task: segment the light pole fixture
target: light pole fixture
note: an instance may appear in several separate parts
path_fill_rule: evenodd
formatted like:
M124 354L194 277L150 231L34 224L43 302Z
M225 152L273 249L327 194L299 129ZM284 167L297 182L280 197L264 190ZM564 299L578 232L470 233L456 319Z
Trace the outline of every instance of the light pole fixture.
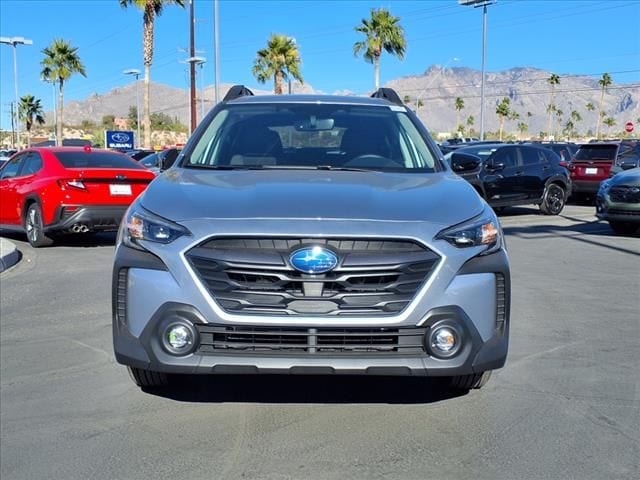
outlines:
M135 77L136 83L136 100L137 134L137 141L136 143L139 149L141 144L140 131L140 119L139 96L139 84L138 80L140 75L141 75L141 71L137 69L129 69L122 72L126 75L131 75Z
M20 143L19 112L18 114L19 106L18 84L17 75L17 45L32 45L33 41L29 39L25 39L24 37L0 37L0 43L10 45L13 47L13 59L14 79L15 101L15 109L14 111L17 134L17 146L19 149Z
M204 63L206 63L206 58L199 56L192 56L185 61L194 67L199 65L201 68L201 116L200 121L204 116L204 75L202 71ZM195 129L195 125L192 129L192 133Z
M494 4L498 0L459 0L459 4L463 6L472 6L475 8L483 7L483 19L482 42L482 55L481 78L481 98L480 121L480 140L484 140L484 120L485 98L485 68L486 46L487 15L487 6Z

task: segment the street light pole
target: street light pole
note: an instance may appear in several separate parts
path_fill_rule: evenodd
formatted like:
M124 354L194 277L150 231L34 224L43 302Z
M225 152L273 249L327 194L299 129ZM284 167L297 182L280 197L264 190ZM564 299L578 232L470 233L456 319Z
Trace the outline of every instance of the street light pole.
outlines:
M13 49L13 65L14 73L15 107L14 111L17 136L17 146L19 150L20 144L19 112L19 103L17 71L17 45L32 45L33 41L29 39L25 39L24 37L0 37L0 43L5 44L12 45Z
M480 140L484 140L484 122L485 100L485 70L486 48L487 13L487 6L494 4L498 0L459 0L459 4L465 6L473 6L474 8L483 7L483 19L482 42L481 82L481 94L480 117Z
M215 86L215 104L219 103L219 51L218 47L219 41L219 25L218 18L219 14L218 7L218 0L214 0L214 54Z
M136 114L137 120L136 118L137 126L137 145L139 149L141 144L140 131L140 119L139 96L139 84L138 79L141 73L141 71L137 69L130 69L123 72L126 75L132 75L135 77L136 89Z

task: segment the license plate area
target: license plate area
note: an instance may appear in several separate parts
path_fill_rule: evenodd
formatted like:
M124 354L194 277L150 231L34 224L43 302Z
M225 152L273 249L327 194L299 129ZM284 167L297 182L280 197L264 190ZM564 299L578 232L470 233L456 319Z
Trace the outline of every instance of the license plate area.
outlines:
M598 172L598 168L586 168L585 170L585 174L588 175L596 175Z
M128 196L132 195L132 190L130 185L116 184L110 184L109 186L110 194L113 196Z

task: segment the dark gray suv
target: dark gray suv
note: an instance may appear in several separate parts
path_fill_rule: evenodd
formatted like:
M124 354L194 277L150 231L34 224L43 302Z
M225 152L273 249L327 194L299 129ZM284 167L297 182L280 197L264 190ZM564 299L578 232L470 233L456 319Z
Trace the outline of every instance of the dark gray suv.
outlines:
M173 166L157 178L127 212L118 236L113 277L113 330L116 359L128 367L133 379L141 388L166 386L172 374L239 374L248 373L411 375L447 377L452 386L463 389L480 388L493 370L504 366L508 347L510 291L509 265L498 218L472 186L449 170L427 130L391 89L380 89L370 98L326 96L256 96L238 85L204 119Z

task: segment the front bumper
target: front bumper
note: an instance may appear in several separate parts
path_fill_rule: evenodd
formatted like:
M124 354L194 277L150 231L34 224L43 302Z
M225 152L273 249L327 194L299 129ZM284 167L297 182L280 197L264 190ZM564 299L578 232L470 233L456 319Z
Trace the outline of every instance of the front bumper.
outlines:
M611 201L609 195L600 191L596 198L596 217L602 220L630 223L640 223L640 203L633 203L615 202Z
M294 318L275 323L266 315L264 324L244 323L223 318L210 308L209 301L196 293L191 278L173 271L157 256L120 245L117 249L113 277L113 330L115 355L119 363L139 368L170 373L201 374L254 374L259 373L447 376L477 373L502 367L505 363L508 349L510 280L507 255L504 250L482 257L474 257L460 266L435 299L414 299L418 304L413 314L398 321L397 317L362 319L331 319L317 317L311 322ZM321 351L312 345L315 332L341 329L351 332L366 328L418 331L422 346L431 329L440 322L450 322L462 333L462 348L454 357L443 359L432 355L426 346L421 350L408 352L402 348L369 352L350 349ZM194 325L199 337L210 328L255 328L267 332L278 329L303 329L310 343L309 347L295 350L254 348L222 350L205 350L203 338L196 338L197 345L193 352L183 356L172 355L163 346L161 338L166 326L177 318ZM432 285L430 289L438 289L439 285Z
M129 205L120 206L120 205L113 206L77 205L70 206L64 205L57 209L55 217L56 222L45 227L45 231L70 231L74 225L83 225L87 227L88 231L113 231L117 230L124 215Z

